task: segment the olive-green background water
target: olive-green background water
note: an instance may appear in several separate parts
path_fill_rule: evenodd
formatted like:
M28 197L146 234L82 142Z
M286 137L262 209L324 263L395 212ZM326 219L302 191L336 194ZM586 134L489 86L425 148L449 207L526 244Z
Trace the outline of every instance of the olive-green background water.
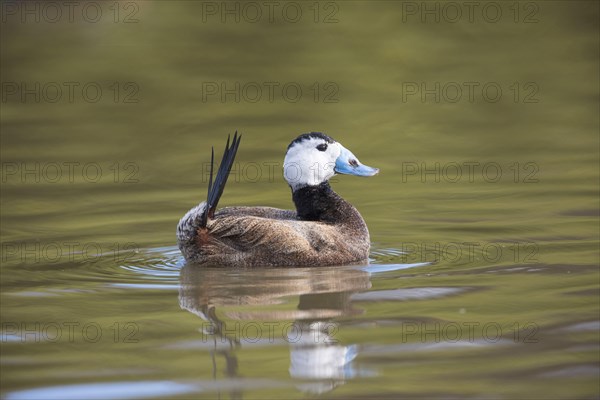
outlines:
M166 1L76 3L72 8L34 2L1 2L1 162L1 397L6 398L299 398L309 396L333 398L597 398L599 371L599 51L598 2L586 1L481 2L473 8L461 2L331 2L261 3ZM357 207L369 225L372 243L371 266L311 269L201 270L185 265L174 241L177 219L205 197L210 146L219 154L229 133L243 132L242 144L221 205L262 205L291 208L290 190L282 179L281 165L287 144L300 132L325 131L355 153L364 163L381 169L374 178L334 177L333 188Z

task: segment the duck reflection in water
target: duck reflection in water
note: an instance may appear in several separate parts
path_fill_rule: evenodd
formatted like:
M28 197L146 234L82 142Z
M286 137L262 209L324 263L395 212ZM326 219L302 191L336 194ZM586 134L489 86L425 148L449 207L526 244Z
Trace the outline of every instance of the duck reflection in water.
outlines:
M238 270L203 268L186 265L181 269L180 306L208 322L203 327L203 334L213 339L216 347L211 353L213 361L213 376L216 380L216 354L224 355L227 377L236 379L238 367L236 349L257 342L265 345L278 346L286 342L290 344L290 376L301 381L297 386L302 392L321 393L329 391L357 374L352 362L357 354L357 346L341 344L335 336L338 330L335 318L362 313L362 310L353 307L350 298L353 293L369 289L371 285L368 273L355 267L300 268ZM285 309L280 306L289 296L300 296L296 309Z

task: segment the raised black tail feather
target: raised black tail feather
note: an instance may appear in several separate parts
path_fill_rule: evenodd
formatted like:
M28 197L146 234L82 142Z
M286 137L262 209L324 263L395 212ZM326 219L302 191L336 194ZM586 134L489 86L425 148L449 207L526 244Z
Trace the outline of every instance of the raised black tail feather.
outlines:
M229 136L217 174L213 185L214 150L213 147L211 154L211 167L208 190L207 200L207 204L201 216L200 223L200 227L206 227L208 219L213 217L219 200L223 192L241 140L241 135L238 136L236 131L230 148L230 136Z

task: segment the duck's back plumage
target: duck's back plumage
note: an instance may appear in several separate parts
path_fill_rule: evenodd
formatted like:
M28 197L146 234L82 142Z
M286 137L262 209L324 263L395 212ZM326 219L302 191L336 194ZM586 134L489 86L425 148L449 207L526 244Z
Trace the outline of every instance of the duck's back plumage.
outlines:
M363 262L367 262L370 243L366 225L356 210L350 204L346 203L357 214L336 223L320 221L311 221L299 219L296 211L264 207L228 207L220 209L209 221L206 228L188 229L191 235L179 235L180 248L188 260L200 264L221 266L226 265L245 267L260 266L312 266L345 264ZM190 215L187 219L189 224L193 225L194 216ZM198 208L205 207L204 202Z

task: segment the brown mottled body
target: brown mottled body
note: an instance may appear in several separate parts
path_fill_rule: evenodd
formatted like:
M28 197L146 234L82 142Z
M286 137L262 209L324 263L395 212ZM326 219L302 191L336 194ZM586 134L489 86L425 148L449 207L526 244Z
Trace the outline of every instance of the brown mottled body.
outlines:
M180 241L180 248L188 261L204 265L249 267L258 266L322 266L366 262L368 258L370 242L367 226L357 209L337 195L326 183L316 188L307 189L312 193L300 192L300 196L294 195L298 212L267 207L229 207L221 209L209 220L206 228L198 228L193 236L184 241ZM303 215L309 208L312 212L307 216ZM202 210L203 203L197 209Z

